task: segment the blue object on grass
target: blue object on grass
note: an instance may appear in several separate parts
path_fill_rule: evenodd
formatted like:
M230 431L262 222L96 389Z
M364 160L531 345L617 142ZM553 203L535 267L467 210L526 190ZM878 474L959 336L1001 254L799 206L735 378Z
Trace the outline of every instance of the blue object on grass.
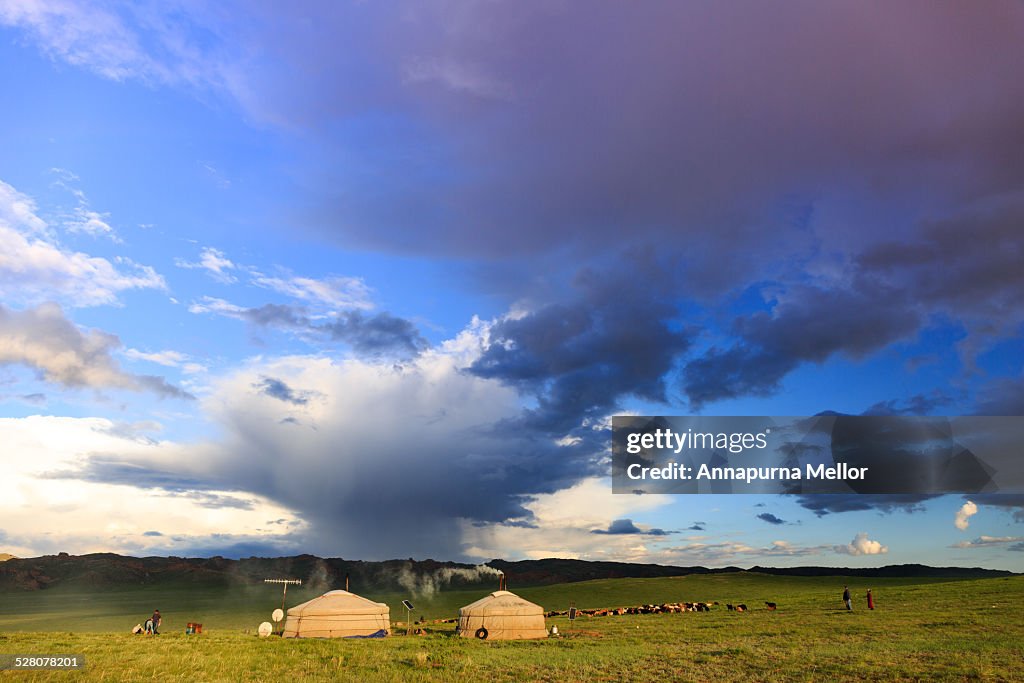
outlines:
M382 638L387 636L387 632L385 629L381 629L371 634L365 635L358 635L345 637L348 638L356 639L375 638Z

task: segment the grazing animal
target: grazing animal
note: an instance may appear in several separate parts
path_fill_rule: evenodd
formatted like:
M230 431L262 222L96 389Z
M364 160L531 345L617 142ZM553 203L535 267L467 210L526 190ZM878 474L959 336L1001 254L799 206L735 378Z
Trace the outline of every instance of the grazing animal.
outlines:
M734 605L731 604L727 604L727 609L730 611L734 611L735 609Z
M744 604L736 605L737 611L747 611L748 607Z
M765 602L766 607L767 606L768 611L773 611L777 609L777 604L773 602Z

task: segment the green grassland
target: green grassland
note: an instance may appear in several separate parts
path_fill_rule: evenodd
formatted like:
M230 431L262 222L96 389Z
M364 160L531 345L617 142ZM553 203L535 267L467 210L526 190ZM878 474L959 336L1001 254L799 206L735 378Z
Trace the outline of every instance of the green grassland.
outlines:
M579 618L572 626L565 617L548 620L562 632L561 637L529 642L485 642L454 637L452 624L428 625L428 635L371 640L298 640L256 637L255 628L280 602L280 593L268 587L209 589L165 587L100 593L66 589L0 594L0 653L86 655L85 672L0 672L0 680L138 680L148 678L203 681L347 680L628 681L675 680L687 681L872 680L1024 681L1024 576L975 580L880 579L780 577L743 573L651 579L614 579L513 590L548 609L607 607L680 601L721 601L712 612ZM415 598L418 615L430 619L451 617L463 606L493 588L442 592L430 600ZM134 636L127 632L155 607L166 616L162 636ZM406 618L400 595L365 592L365 596L391 604L393 622ZM846 612L839 598L845 582L857 598L853 613ZM203 635L185 636L186 621L203 621ZM310 597L313 591L289 590L289 606ZM875 591L877 610L867 611L863 595L868 587ZM741 614L725 610L725 603L746 603L752 611ZM778 611L765 610L764 601L778 602Z

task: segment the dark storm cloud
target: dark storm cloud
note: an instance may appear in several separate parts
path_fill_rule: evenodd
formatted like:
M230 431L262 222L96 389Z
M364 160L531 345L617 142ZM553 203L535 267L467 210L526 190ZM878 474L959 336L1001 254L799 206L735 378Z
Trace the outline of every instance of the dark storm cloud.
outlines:
M692 330L678 328L678 314L668 293L672 279L655 261L638 255L635 262L645 278L634 282L620 270L583 270L576 279L575 299L543 305L520 316L510 316L498 321L490 328L488 345L468 370L476 376L497 379L537 397L538 407L524 412L522 423L533 429L558 435L580 426L582 419L603 417L612 412L621 398L628 396L664 403L669 400L665 378L680 355L689 347Z
M852 261L848 277L828 288L774 284L766 290L781 289L770 312L762 311L736 318L731 329L735 342L724 348L713 348L703 356L693 359L683 371L683 386L695 408L717 399L772 394L786 375L803 363L819 363L838 353L856 360L899 341L911 339L919 330L938 319L957 321L968 334L958 345L966 369L973 370L976 356L999 339L1015 338L1024 322L1024 269L1019 267L1024 255L1024 202L1001 199L993 204L923 225L920 235L897 241L884 241L869 247ZM982 389L975 412L993 414L1020 414L1022 392L1018 383L998 379ZM939 393L880 403L869 408L868 414L927 414L946 407L953 400Z
M359 356L396 356L407 358L416 356L430 346L412 322L385 312L378 312L371 315L357 310L344 311L332 316L329 322L322 322L311 317L303 307L279 304L268 304L251 308L241 308L222 302L213 303L207 300L192 307L195 312L210 312L245 321L253 325L287 330L315 338L325 338L349 345Z
M245 104L268 120L322 130L326 165L339 149L369 173L325 173L316 211L298 220L335 239L388 251L501 260L504 295L514 299L537 269L559 271L565 261L597 260L628 245L648 245L677 258L682 287L674 295L722 303L717 296L749 287L781 288L787 297L760 314L737 315L731 330L686 365L682 385L695 408L720 399L773 393L791 370L841 354L857 360L915 334L938 314L968 321L970 336L961 349L970 361L972 343L985 344L985 317L1006 310L1020 284L1019 208L1001 198L1024 183L1024 84L1017 75L1024 64L1021 7L1007 2L972 9L915 2L877 12L856 5L644 4L599 3L585 10L497 2L459 8L419 3L400 16L369 7L331 7L313 24L276 16L271 75ZM543 346L534 329L551 322L554 334L580 334L595 318L560 294L531 309L532 321L509 321L498 331L524 345L491 350L472 371L523 383L541 384L544 371L554 372L536 417L567 415L613 405L621 389L612 356L578 371L556 369L555 358L525 346ZM595 369L607 363L609 396L595 396ZM392 114L375 118L374 145L365 145L368 112ZM642 375L634 393L646 399L653 383ZM330 48L341 38L348 47L343 59Z
M706 523L702 522L695 522L694 524L687 528L687 530L698 531L704 531Z
M611 522L607 530L603 529L592 530L591 533L595 534L618 535L637 535L660 536L666 536L670 533L661 529L655 528L645 531L636 526L630 519L618 519Z
M365 355L372 355L384 352L396 353L407 356L414 356L429 346L411 321L383 312L368 316L359 311L351 311L341 315L332 323L315 327L329 333L331 338L348 344L358 353Z
M783 377L798 366L799 360L780 353L770 353L763 350L742 346L725 350L711 349L707 355L694 359L687 364L683 373L683 386L692 407L698 410L706 403L718 400L748 395L765 396L774 393Z
M279 304L265 304L258 307L247 309L240 312L240 316L247 321L258 326L277 327L287 328L291 327L298 328L310 326L310 322L305 312L295 306Z
M307 3L299 14L264 0L210 13L175 7L174 16L144 24L197 29L207 40L152 41L138 20L123 22L129 45L169 47L129 64L117 64L119 74L217 90L237 101L251 120L297 132L310 142L295 215L281 217L288 228L309 230L345 246L473 262L479 271L499 271L503 300L516 300L536 272L569 272L631 246L644 245L676 258L681 284L674 296L704 302L728 329L688 365L682 384L695 407L730 397L769 394L794 368L841 354L857 359L909 336L940 315L968 328L960 349L967 363L995 337L1007 337L1020 319L1021 201L1015 194L1024 184L1024 8L1017 2L941 4L917 0L884 7L800 1L774 7L759 2L542 4L514 2ZM359 315L326 331L356 348L414 354L423 342L398 320ZM58 10L52 14L50 53L105 71L85 58L96 53ZM789 299L751 317L722 305L738 292L782 288ZM590 378L564 374L547 397L592 402ZM247 313L256 324L304 327L293 309L260 307ZM520 357L493 372L528 372L537 359ZM573 307L561 294L534 302L534 315L546 304Z
M254 509L254 501L243 493L238 496L210 492L209 489L221 488L227 490L237 490L227 482L216 483L207 478L194 477L164 469L158 469L145 464L132 462L117 455L92 453L88 455L80 465L74 469L46 472L38 476L43 479L71 479L99 483L121 485L154 490L153 494L172 499L186 499L199 506L212 509L229 508L247 510Z
M39 478L58 479L79 479L92 482L125 485L144 488L157 488L169 491L184 492L211 488L215 488L211 483L201 478L167 470L157 469L145 464L126 461L116 454L104 454L92 453L86 457L80 467L73 470L54 471L41 474Z
M757 514L757 518L768 523L775 525L781 525L786 524L785 520L778 517L771 513L762 513L758 515Z
M284 220L344 245L475 262L479 271L500 271L502 296L513 301L536 272L567 272L638 244L673 256L680 276L675 299L698 298L730 329L687 365L682 384L694 408L722 398L771 394L794 368L841 354L857 359L909 337L940 314L965 325L970 335L959 345L967 363L995 336L1007 336L1019 319L1022 202L1013 195L1024 183L1024 30L1024 8L1013 2L991 2L980 7L911 1L880 10L852 3L592 3L584 9L570 4L408 2L386 7L370 3L313 2L297 14L266 1L245 3L236 13L247 21L221 27L218 14L179 11L209 35L207 83L234 98L253 120L303 132L311 142L300 213ZM363 352L415 354L425 344L402 319L356 314L323 331ZM567 400L566 413L594 403L592 373L558 375L543 409ZM787 298L754 316L724 310L723 295L780 287ZM544 370L544 361L524 354L501 359L497 351L473 371L518 374ZM309 326L294 309L259 307L246 313L257 325ZM561 306L568 325L577 321L572 301L559 293L534 302L532 313L543 319L543 305ZM645 399L653 382L643 376L635 393Z
M686 247L694 256L695 281L712 287L792 247L786 226L764 219L763 210L796 196L818 196L839 185L868 189L893 205L923 189L956 199L1019 187L1024 85L1017 76L1024 57L1021 8L1016 3L988 3L983 8L913 2L884 8L804 2L768 7L761 3L592 3L586 7L498 2L451 7L448 3L413 3L401 11L369 5L321 5L313 22L281 12L268 3L256 12L252 30L272 33L273 40L262 39L261 81L239 94L254 115L286 125L331 131L324 162L341 149L362 173L327 172L315 221L337 239L407 252L499 256L546 251L568 245L596 251L625 238ZM364 145L366 114L384 111L373 145ZM892 227L879 220L855 228L882 234Z
M267 395L282 401L296 405L307 405L309 398L300 392L296 393L282 380L269 377L261 377L261 381L253 386Z
M892 399L876 403L863 412L864 415L929 415L940 409L949 407L953 402L952 398L937 391L926 395L918 394L905 399Z
M1020 507L1024 508L1024 494L983 493L978 494L971 494L965 497L978 504L1003 506Z
M775 391L783 377L804 362L822 362L837 353L859 358L915 331L918 325L917 314L900 293L866 286L863 292L798 286L788 290L770 312L759 312L736 320L733 331L739 341L729 349L713 349L703 356L688 362L683 373L683 385L692 405L698 408L711 401L747 395L767 395Z
M812 512L819 517L835 513L866 511L875 511L885 514L890 514L897 511L902 511L910 513L924 510L922 502L938 496L917 494L819 494L797 497L797 503Z
M540 527L536 524L526 519L516 519L514 520L507 520L499 523L500 526L513 528L536 529ZM478 528L487 528L491 526L491 522L475 521L471 524Z
M980 389L974 412L979 415L994 416L1005 416L1024 415L1024 378L1020 377L1013 378L1003 378L992 380Z
M968 336L957 344L966 369L975 371L975 358L998 339L1016 336L1024 322L1024 310L1019 303L1024 297L1024 270L1019 266L1024 258L1024 198L1016 194L1005 197L994 197L941 219L925 222L918 238L883 242L870 247L859 256L857 264L867 278L910 293L918 307L934 316L945 315L959 321L966 328ZM1016 161L1024 181L1024 153Z
M910 288L918 301L962 312L972 309L986 316L1009 316L1011 323L1021 321L1020 301L1024 296L1024 270L1020 266L1024 253L1024 237L1020 228L1024 221L1024 197L1001 199L946 218L925 223L920 238L895 242L882 242L867 249L857 260L863 270L896 285ZM1024 173L1024 155L1022 155L1020 172Z
M400 366L391 362L294 360L285 365L241 370L241 376L215 389L215 396L207 401L211 421L222 427L223 436L215 442L187 445L188 457L169 458L159 466L96 460L78 477L176 489L202 503L201 494L230 497L229 503L261 496L295 512L308 527L295 533L307 551L325 555L381 559L409 556L459 558L468 553L461 540L464 525L533 522L527 505L533 495L559 491L592 474L603 474L591 443L559 444L547 433L501 422L519 411L522 401L512 389L461 371L452 358L431 352ZM272 376L293 390L314 386L324 410L313 418L317 429L298 429L279 420L282 413L297 409L251 387ZM604 449L605 434L595 437ZM315 413L313 402L302 410ZM189 485L199 479L204 486Z
M990 494L973 494L964 497L977 504L1005 508L1011 513L1014 521L1024 523L1024 495L1020 494L1008 494L992 493Z
M522 402L513 390L461 371L453 360L441 354L426 354L407 364L348 360L332 363L317 359L294 359L286 365L242 369L238 377L214 387L214 395L205 402L211 422L221 427L222 435L215 441L183 445L162 456L93 454L73 471L53 473L47 476L126 485L174 498L180 495L202 506L250 508L253 499L266 498L294 512L307 525L290 539L309 552L374 559L412 556L458 558L467 552L461 541L462 526L476 522L489 525L533 521L527 505L534 495L560 491L591 475L605 473L597 464L606 435L597 434L598 450L589 442L558 444L547 433L501 422L519 411ZM298 429L279 420L282 413L300 409L252 386L263 387L268 376L281 381L294 395L297 387L315 387L325 411L312 418L317 429ZM302 411L316 412L312 401ZM437 405L446 407L439 417Z

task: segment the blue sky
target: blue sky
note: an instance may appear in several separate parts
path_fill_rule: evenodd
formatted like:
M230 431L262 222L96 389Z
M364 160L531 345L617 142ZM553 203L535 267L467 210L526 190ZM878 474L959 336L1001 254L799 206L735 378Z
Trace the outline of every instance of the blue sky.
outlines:
M609 419L613 414L809 415L828 410L849 413L1020 415L1024 406L1024 229L1024 82L1024 11L1012 2L973 7L907 3L882 13L854 6L730 4L308 3L299 10L261 3L0 2L0 396L5 495L0 503L0 550L23 556L61 551L193 555L309 552L353 558L429 557L466 560L555 556L703 565L875 565L908 562L1024 569L1024 496L863 497L857 511L784 496L612 496L608 473Z

